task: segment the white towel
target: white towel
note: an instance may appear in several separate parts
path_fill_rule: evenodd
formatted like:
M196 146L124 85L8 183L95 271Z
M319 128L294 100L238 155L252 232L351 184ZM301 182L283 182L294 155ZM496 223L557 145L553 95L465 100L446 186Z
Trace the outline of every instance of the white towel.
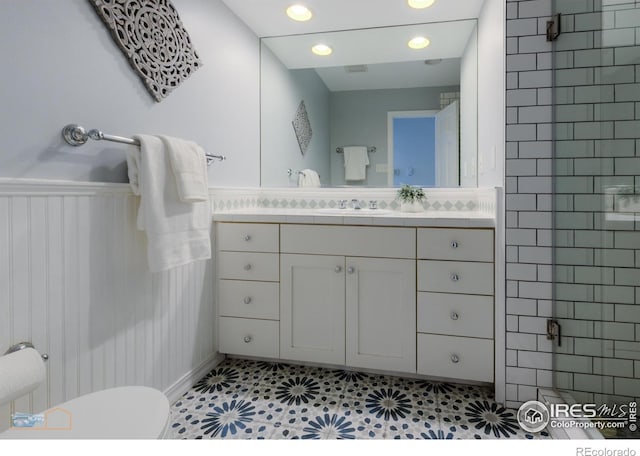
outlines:
M147 254L149 267L152 272L158 272L180 266L195 261L211 258L210 228L211 222L209 201L190 203L180 201L177 185L171 169L169 156L162 140L158 137L146 135L135 135L141 144L140 148L130 148L127 154L128 174L133 192L140 197L140 204L138 209L137 228L146 232L147 240Z
M181 201L186 202L200 202L208 200L208 191L207 168L205 152L197 143L182 139L165 136L159 136L163 142L168 152L170 163L176 180L178 192Z
M300 172L299 176L298 185L300 187L310 187L317 188L321 186L319 174L315 170L311 169L305 169Z
M345 180L352 181L361 181L366 179L366 166L369 165L369 160L367 147L363 146L349 146L343 148L345 172Z

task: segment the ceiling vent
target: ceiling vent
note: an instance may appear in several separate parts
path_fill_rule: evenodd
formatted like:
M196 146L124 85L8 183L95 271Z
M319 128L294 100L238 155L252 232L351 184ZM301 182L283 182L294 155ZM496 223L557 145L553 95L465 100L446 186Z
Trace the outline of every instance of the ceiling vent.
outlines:
M361 73L369 71L367 65L362 64L364 65L348 65L344 67L346 73Z

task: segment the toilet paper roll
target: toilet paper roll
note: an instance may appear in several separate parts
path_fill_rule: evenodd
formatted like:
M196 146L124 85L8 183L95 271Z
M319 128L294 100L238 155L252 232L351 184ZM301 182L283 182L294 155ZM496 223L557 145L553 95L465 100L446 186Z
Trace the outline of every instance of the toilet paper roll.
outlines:
M0 406L10 402L17 398L33 391L45 380L46 374L45 366L40 354L34 348L27 348L22 350L0 357Z

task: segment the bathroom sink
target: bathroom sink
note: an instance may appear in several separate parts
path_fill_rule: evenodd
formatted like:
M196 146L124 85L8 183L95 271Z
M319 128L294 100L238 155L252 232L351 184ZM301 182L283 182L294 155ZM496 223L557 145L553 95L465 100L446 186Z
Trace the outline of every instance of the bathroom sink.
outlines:
M370 209L366 208L360 209L345 208L347 209L331 208L324 208L320 209L316 209L315 212L323 214L340 215L350 216L357 215L367 216L384 215L392 213L394 211L383 209Z

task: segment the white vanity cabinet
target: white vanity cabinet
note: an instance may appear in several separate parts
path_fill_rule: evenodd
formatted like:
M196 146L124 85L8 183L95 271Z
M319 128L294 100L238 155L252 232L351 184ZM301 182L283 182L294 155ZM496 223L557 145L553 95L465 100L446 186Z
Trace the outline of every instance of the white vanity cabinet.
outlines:
M219 346L222 353L289 360L376 370L491 383L494 379L494 230L490 228L451 228L331 225L294 223L236 223L218 222L217 227L217 246Z
M281 291L280 352L282 358L402 372L415 372L415 259L415 230L403 228L314 226L300 225L281 225ZM406 258L393 258L401 255Z
M356 367L412 373L416 371L416 335L414 330L416 322L415 263L413 259L362 258L347 257L346 262L347 272L346 295L346 365Z
M218 309L219 351L223 353L278 358L279 354L279 224L218 223L216 233L216 258L218 281Z
M494 377L494 254L493 229L464 229L420 228L417 233L418 278L417 329L417 370L420 374L493 383Z
M285 359L345 365L345 290L344 257L312 255L281 254L281 289L280 302L281 310L280 333L280 356Z

